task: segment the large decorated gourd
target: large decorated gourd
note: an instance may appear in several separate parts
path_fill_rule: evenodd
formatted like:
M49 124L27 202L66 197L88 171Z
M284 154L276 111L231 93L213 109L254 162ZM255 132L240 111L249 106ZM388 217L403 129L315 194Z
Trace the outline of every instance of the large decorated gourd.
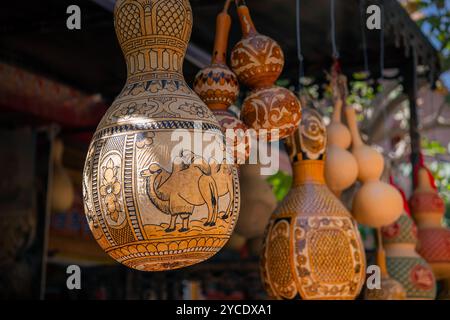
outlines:
M211 111L186 83L182 73L183 61L192 29L192 11L188 0L118 0L114 12L116 33L126 60L128 75L125 86L99 124L89 148L83 175L83 186L85 211L94 237L102 248L114 259L131 268L148 271L160 271L185 267L205 260L217 253L225 244L232 233L239 211L239 184L235 166L223 164L224 148L222 130ZM198 146L198 135L208 142Z
M386 255L387 269L390 276L400 282L406 290L406 299L411 300L433 300L436 295L436 282L431 268L428 264L416 251L417 240L417 228L409 213L409 208L404 195L403 191L399 189L404 201L404 210L400 218L392 224L382 228L382 232L383 244L386 251Z
M248 87L251 91L244 101L242 107L241 117L245 124L258 132L258 136L266 138L270 141L286 138L294 132L301 119L301 104L295 95L287 89L273 85L281 74L284 64L284 55L280 46L272 39L257 32L250 15L248 7L244 4L239 4L237 9L242 28L243 38L233 48L231 56L231 67L238 77L240 83ZM278 135L273 135L270 130L278 130ZM263 134L261 129L268 130L267 135Z
M352 208L353 215L358 222L370 227L377 228L391 224L398 219L403 210L402 198L399 192L392 186L379 180L384 170L384 158L377 150L363 143L358 128L355 110L352 106L347 106L345 110L349 127L351 132L353 144L352 147L352 152L358 164L358 179L362 182L362 186L357 192L354 197Z
M422 157L420 165L415 172L417 184L416 188L410 200L410 206L413 218L417 222L419 243L417 249L420 255L431 265L434 275L438 280L450 278L450 230L442 226L442 221L445 210L445 205L443 200L439 195L432 175L429 170L425 167Z
M325 178L328 186L338 198L343 191L355 183L358 175L358 165L354 156L347 150L351 144L351 135L349 129L341 122L342 110L346 97L346 81L345 76L341 75L335 74L332 81L336 98L331 122L327 128L328 143L327 150L327 155L325 165Z
M226 56L229 33L231 25L231 18L227 11L231 0L227 0L223 11L217 17L215 42L211 65L199 71L194 80L194 90L211 110L222 127L225 135L227 129L232 129L235 135L228 135L226 142L233 157L233 162L240 164L244 163L249 156L250 152L250 139L246 134L247 126L240 120L233 115L228 109L237 99L239 92L239 85L237 77L229 68L226 63Z
M378 227L377 232L378 246L376 260L378 266L379 266L381 275L380 284L380 288L371 288L373 289L366 288L365 295L366 300L406 300L406 290L400 282L389 276L387 269L386 260L386 253L383 247L381 231Z
M302 121L291 145L296 146L294 165L294 181L292 189L282 203L273 214L266 231L261 261L261 273L266 290L271 298L284 299L292 299L299 298L308 300L331 299L355 299L359 294L365 279L365 253L356 223L348 211L325 184L324 173L324 162L326 143L326 129L321 117L314 109L304 109Z
M64 212L70 209L74 202L74 188L71 180L69 175L67 171L63 165L63 158L64 146L62 140L58 138L55 140L53 148L53 173L51 199L51 209L53 213L57 213Z

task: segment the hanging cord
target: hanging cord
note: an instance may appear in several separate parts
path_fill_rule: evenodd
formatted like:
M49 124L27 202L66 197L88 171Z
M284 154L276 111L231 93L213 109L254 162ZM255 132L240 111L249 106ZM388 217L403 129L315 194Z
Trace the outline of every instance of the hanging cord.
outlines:
M336 39L336 30L335 11L335 0L330 0L330 9L331 27L332 47L333 52L332 54L334 59L339 59L339 53L337 48Z
M360 23L362 39L363 50L364 66L364 70L366 73L368 78L370 74L368 59L367 44L367 40L365 24L365 13L364 15L365 0L360 0L359 5L360 3Z
M381 13L381 20L380 37L379 41L380 45L380 52L379 63L380 71L379 83L383 92L384 89L383 86L384 75L385 61L385 45L384 36L385 32L384 27L384 13L385 15L383 2L382 0L380 5ZM382 114L383 118L383 135L385 142L389 139L388 130L388 126L387 122L388 120L388 116L387 111L385 106L383 106ZM384 155L389 156L389 152L386 151Z
M300 16L301 12L300 5L300 0L296 0L296 30L297 52L297 57L299 62L299 66L298 83L299 92L303 89L302 80L304 76L304 58L302 54L301 39L301 31Z

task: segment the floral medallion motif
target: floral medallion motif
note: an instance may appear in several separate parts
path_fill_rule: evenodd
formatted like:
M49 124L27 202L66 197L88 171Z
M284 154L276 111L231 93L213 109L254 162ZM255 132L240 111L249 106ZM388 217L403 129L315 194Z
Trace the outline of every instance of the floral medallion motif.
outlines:
M112 221L114 225L119 225L119 218L124 216L122 212L122 208L119 202L119 198L121 190L121 185L118 179L119 166L116 166L112 158L109 158L106 163L106 165L102 167L102 179L101 185L99 190L102 198L104 202L106 209L106 216Z

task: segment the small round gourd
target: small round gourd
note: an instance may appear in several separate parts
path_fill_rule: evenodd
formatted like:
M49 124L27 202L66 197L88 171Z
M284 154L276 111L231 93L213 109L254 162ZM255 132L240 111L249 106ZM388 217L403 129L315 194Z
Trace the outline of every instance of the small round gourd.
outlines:
M363 184L356 194L353 201L352 212L356 220L360 223L374 228L378 228L392 223L398 219L403 211L403 201L401 196L397 189L390 185L379 180L384 168L384 160L379 152L363 143L357 125L355 109L349 105L346 109L346 115L352 136L353 142L352 152L358 164L359 171L358 178Z

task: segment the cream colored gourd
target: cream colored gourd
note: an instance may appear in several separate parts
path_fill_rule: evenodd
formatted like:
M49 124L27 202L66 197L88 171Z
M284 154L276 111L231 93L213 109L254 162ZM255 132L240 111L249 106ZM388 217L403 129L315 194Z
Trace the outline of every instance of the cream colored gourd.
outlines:
M332 120L327 129L328 131L327 137L329 142L327 149L327 155L325 163L325 177L327 184L334 194L339 197L342 191L353 185L357 178L358 174L358 165L353 155L349 151L345 150L350 147L351 141L351 135L349 130L341 121L342 108L343 104L342 100L338 99L335 104Z
M52 212L56 213L60 212L64 212L70 209L74 201L74 190L72 182L67 171L64 167L62 161L63 154L64 150L64 146L62 140L56 139L54 143L53 150L53 157L54 169L52 183L52 197L51 208Z
M374 228L378 228L392 223L399 218L403 210L403 203L401 195L394 187L379 180L384 168L384 160L381 154L371 147L364 144L362 140L358 129L356 115L354 108L348 105L345 110L353 142L352 152L358 164L359 173L358 178L363 184L356 194L353 201L352 212L356 220L360 223Z

